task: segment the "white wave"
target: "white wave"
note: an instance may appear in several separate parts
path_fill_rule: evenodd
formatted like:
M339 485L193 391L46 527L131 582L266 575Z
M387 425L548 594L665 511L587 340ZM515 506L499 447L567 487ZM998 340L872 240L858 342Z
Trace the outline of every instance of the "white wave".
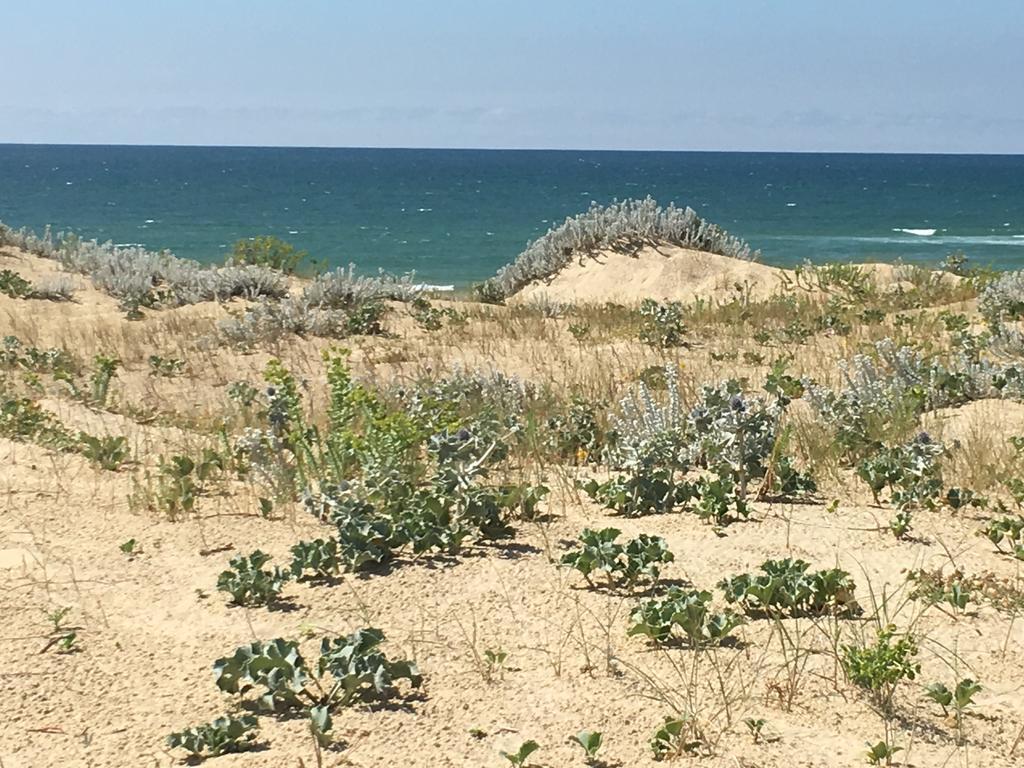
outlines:
M797 203L793 202L787 202L786 205L786 207L796 207L797 205Z
M922 228L918 229L912 228L894 228L893 231L918 236L931 236L936 235L937 229L931 228Z
M441 285L425 283L413 285L414 289L421 291L440 292L452 292L456 289L454 285Z

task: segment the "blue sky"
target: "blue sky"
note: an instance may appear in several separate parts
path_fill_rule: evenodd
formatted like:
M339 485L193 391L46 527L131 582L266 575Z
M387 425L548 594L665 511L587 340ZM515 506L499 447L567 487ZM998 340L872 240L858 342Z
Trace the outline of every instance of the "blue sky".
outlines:
M3 9L4 42L0 70L0 142L135 143L362 146L986 152L1024 152L1024 5L1017 0L904 0L845 2L830 0L650 0L646 2L439 0L283 0L71 1L10 2Z

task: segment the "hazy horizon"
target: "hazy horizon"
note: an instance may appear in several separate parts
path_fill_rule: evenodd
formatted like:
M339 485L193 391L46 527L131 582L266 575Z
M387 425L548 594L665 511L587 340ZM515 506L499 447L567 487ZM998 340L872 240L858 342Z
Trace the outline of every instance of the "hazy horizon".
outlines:
M437 6L401 0L375 6L314 0L292 5L266 0L208 3L186 0L164 8L115 0L97 7L56 0L41 7L21 3L5 10L6 66L0 76L0 142L44 144L420 148L996 154L1024 153L1024 77L1024 49L1016 38L1024 10L1008 0L986 2L983 13L964 0L878 2L829 7L807 0L779 4L760 0L724 2L649 0L641 13L571 0L503 5L455 0Z

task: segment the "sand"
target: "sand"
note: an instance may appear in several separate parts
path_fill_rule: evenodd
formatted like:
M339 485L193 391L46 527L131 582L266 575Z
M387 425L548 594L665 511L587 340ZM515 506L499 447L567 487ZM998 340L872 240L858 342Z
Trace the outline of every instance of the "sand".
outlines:
M882 530L892 511L875 507L848 471L822 480L823 493L815 504L754 503L751 520L718 532L688 513L619 519L575 491L572 482L605 473L568 466L547 468L549 522L516 524L515 546L476 545L458 559L405 562L386 575L346 576L336 585L288 584L291 611L229 607L214 583L230 557L259 547L284 563L294 542L332 533L296 505L283 505L271 520L258 516L257 487L237 480L200 499L198 516L176 523L129 503L136 483L159 455L210 444L231 381L260 382L259 371L271 355L280 355L301 378L314 404L324 397L319 355L327 340L298 339L248 355L208 342L215 320L241 304L196 306L124 321L114 301L84 285L72 304L0 298L0 337L14 332L27 344L61 344L86 359L100 350L123 359L108 410L89 409L52 386L39 403L72 428L126 436L140 463L111 473L80 457L0 438L0 613L4 618L0 656L6 690L0 732L2 768L178 765L183 755L163 746L168 732L220 716L233 705L213 684L212 661L255 639L298 638L312 657L319 637L373 624L387 632L387 653L416 659L427 682L400 707L353 707L334 716L339 746L323 753L324 766L486 767L507 764L499 754L531 738L542 745L529 764L551 768L585 765L570 736L583 728L604 732L603 765L654 766L647 742L672 707L695 709L712 750L692 764L704 766L847 766L864 764L865 742L883 738L883 722L862 694L845 681L830 652L829 621L787 620L781 624L798 642L784 652L772 622L754 620L738 630L739 645L703 655L681 648L659 651L625 632L633 597L588 590L581 578L553 564L583 527L615 525L629 535L664 535L676 557L663 576L704 588L773 557L802 557L818 567L842 566L852 572L864 603L888 595L890 619L923 634L921 678L900 688L897 739L905 765L1007 767L1024 760L1024 745L1011 754L1024 722L1024 623L985 604L957 616L906 599L905 570L924 566L1018 579L1021 566L977 535L978 513L918 512L913 539L901 542ZM386 382L459 364L498 368L559 389L580 388L608 400L649 364L682 364L685 390L729 375L763 378L765 363L713 359L711 352L758 350L742 326L703 331L698 343L666 354L612 333L579 345L566 329L571 319L518 314L516 309L476 307L467 328L428 335L397 309L387 323L394 337L346 339L358 377ZM740 282L762 297L780 289L782 270L695 253L644 254L568 269L545 287L557 301L634 301L642 297L727 300ZM210 766L316 766L314 747L302 720L263 717L259 751L216 758ZM1006 436L1024 431L1022 407L984 401L932 415L929 427L963 441L1002 422ZM924 698L920 685L960 675L982 681L976 712L967 718L968 743L957 745L954 724ZM793 350L795 370L833 377L836 362L888 329L858 329L848 338L819 334ZM79 653L42 652L48 628L44 613L64 605L78 637ZM0 265L28 276L47 272L53 265L25 254L0 251ZM148 375L150 353L185 358L186 374L171 380ZM480 660L485 650L500 648L509 654L504 671L488 674ZM842 621L843 642L872 633L870 621ZM744 724L746 718L764 718L764 738L755 742ZM118 547L133 537L142 552L129 559ZM796 686L791 706L780 695L791 678Z

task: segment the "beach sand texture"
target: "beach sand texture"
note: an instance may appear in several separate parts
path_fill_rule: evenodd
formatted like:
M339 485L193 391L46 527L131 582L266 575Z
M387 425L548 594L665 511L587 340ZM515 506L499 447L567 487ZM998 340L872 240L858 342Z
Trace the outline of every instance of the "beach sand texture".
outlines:
M260 548L284 566L292 544L332 533L296 503L279 503L270 519L259 516L259 487L229 478L197 502L198 515L175 523L128 501L162 457L218 444L217 424L233 417L226 389L237 380L259 384L266 361L279 356L303 383L308 402L321 409L326 397L321 355L330 340L298 337L244 353L211 341L217 321L244 307L241 301L145 312L144 320L128 321L116 302L79 277L75 302L60 303L0 297L0 336L16 335L25 346L61 346L87 364L99 352L122 360L107 409L89 408L50 381L33 398L71 429L125 437L137 463L107 472L77 453L60 453L29 443L0 438L0 613L4 618L0 658L5 690L0 725L0 760L5 768L177 765L183 753L165 748L167 733L219 717L236 703L215 688L210 664L245 643L278 637L297 639L314 660L320 637L371 625L385 630L389 655L415 659L426 680L420 692L386 706L354 706L334 715L336 746L322 752L323 766L483 767L507 764L499 753L532 738L542 746L527 764L554 768L583 765L582 750L568 738L584 728L605 734L598 766L654 766L649 740L666 716L691 711L705 740L692 764L717 768L864 765L866 745L884 738L883 720L866 696L845 680L834 647L874 633L871 620L844 619L834 637L828 619L751 620L737 631L738 644L703 653L679 647L660 650L625 632L636 597L589 589L578 574L554 565L583 528L616 526L626 535L663 535L675 557L662 577L703 589L776 557L803 558L815 568L842 567L852 573L863 605L884 601L891 621L920 634L922 674L899 688L895 738L901 765L1010 768L1024 759L1024 620L983 600L960 613L908 599L907 570L923 568L991 575L1022 590L1021 565L978 535L980 511L916 511L913 536L901 542L885 529L893 510L874 506L866 487L845 467L819 476L821 492L812 503L753 502L751 519L719 530L684 512L629 519L614 516L573 487L576 480L607 477L607 471L573 466L515 467L510 475L548 481L543 522L517 522L513 543L473 545L459 558L404 562L384 575L344 575L335 585L289 583L289 610L231 607L214 585L230 557ZM754 302L788 291L826 302L812 289L792 287L792 272L673 247L628 256L608 253L570 266L547 283L529 286L505 308L450 302L470 313L466 325L428 333L397 304L385 322L391 336L346 338L355 376L369 382L402 381L457 365L503 370L562 393L576 391L610 403L651 365L679 365L685 392L731 376L746 377L757 390L773 357L788 355L791 371L836 386L840 361L897 328L896 312L880 323L856 325L848 335L816 331L801 344L766 348L752 340L753 330L781 320L732 319L693 327L688 346L663 352L640 343L633 334L595 327L584 342L571 335L572 314L550 317L530 306L541 300L632 304L644 299L726 302L741 294ZM926 416L932 436L972 447L994 464L1007 458L1006 438L1024 433L1024 405L982 400ZM262 716L259 750L215 758L210 766L317 766L313 741L302 719ZM972 677L984 685L958 745L954 722L923 695L923 684ZM66 605L80 652L42 652L49 629L45 613ZM52 262L8 248L0 251L0 266L33 280L58 272ZM921 329L944 308L978 319L973 300L919 309ZM186 361L179 377L151 376L151 354ZM872 267L879 284L895 290L906 278L891 266ZM483 652L499 648L508 654L503 670L487 671ZM949 482L968 486L978 469L967 462ZM762 737L755 740L743 721L764 718ZM799 402L790 413L797 427L811 416ZM21 371L6 371L12 387L28 387ZM134 538L141 553L129 558L118 548Z

